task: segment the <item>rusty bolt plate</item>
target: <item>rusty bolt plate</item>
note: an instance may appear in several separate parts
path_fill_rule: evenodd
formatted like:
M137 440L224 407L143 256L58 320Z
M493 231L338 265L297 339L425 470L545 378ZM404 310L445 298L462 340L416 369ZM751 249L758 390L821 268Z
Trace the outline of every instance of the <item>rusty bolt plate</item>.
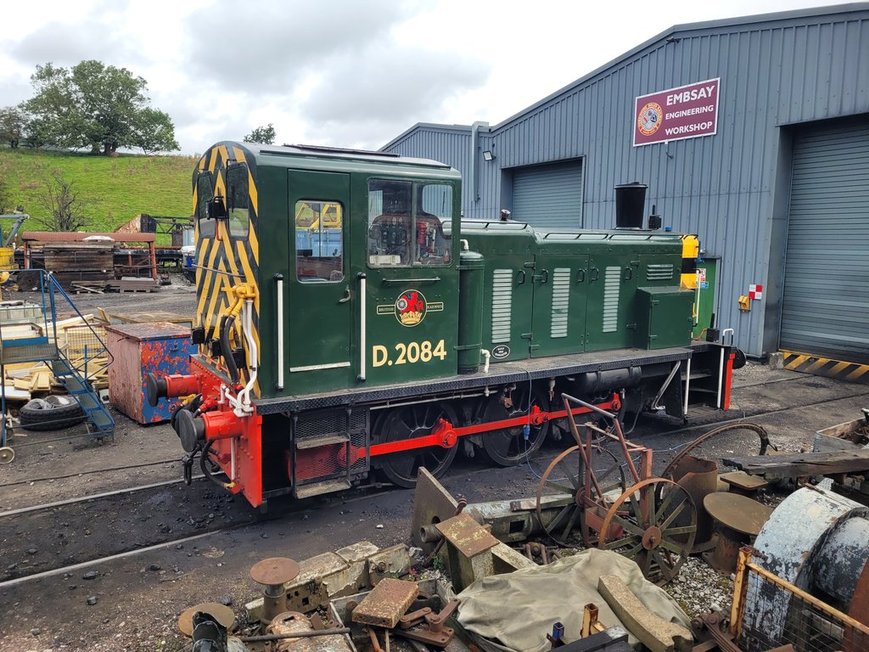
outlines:
M266 558L255 564L250 571L250 577L259 584L271 586L281 585L291 581L297 577L299 573L299 564L292 559L279 557L273 558Z
M742 495L731 493L712 493L704 497L703 506L714 519L723 525L740 533L753 536L757 536L763 526L769 518L773 510L757 501Z
M436 527L457 550L467 558L472 558L490 549L499 543L497 539L466 513L462 512L454 517L436 524Z
M192 636L193 628L192 619L194 612L204 612L210 614L218 623L229 631L231 631L235 622L235 617L232 609L224 605L217 603L200 603L183 611L179 616L177 624L180 631L187 636Z
M391 578L383 578L374 588L359 604L352 612L352 620L357 623L394 629L401 618L416 598L419 591L417 583Z

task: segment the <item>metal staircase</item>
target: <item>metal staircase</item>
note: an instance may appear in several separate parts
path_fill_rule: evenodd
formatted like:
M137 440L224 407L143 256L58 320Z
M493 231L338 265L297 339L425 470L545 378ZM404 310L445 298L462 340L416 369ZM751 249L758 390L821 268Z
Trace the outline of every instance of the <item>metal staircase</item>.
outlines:
M0 328L0 369L7 364L23 362L46 362L50 366L55 377L79 403L85 415L89 433L96 439L113 438L115 425L114 419L89 380L87 370L87 348L85 348L85 360L83 372L78 369L59 347L57 332L57 300L59 296L87 326L94 341L105 351L105 344L100 336L87 322L72 300L50 272L41 270L39 287L41 300L37 314L29 314L21 320L5 321ZM3 412L0 436L0 445L6 446L5 413L5 388L0 381L0 408ZM19 327L13 336L9 336L15 327ZM3 328L7 328L8 332L4 337ZM109 364L112 359L109 353Z

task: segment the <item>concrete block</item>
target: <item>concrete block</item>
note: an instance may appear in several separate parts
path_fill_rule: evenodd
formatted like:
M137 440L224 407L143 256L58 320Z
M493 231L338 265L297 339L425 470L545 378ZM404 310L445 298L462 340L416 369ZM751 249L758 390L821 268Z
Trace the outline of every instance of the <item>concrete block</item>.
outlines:
M412 561L410 557L409 548L403 544L398 544L372 554L368 559L368 575L371 586L375 586L383 579L387 577L398 578L408 573L412 565Z
M534 562L524 555L503 543L499 543L491 549L493 560L494 574L510 573L523 568L538 566Z
M768 354L768 365L771 370L784 369L783 352L774 352Z
M380 550L377 546L370 542L366 541L360 541L335 551L336 554L348 563L358 562L369 558Z
M619 577L612 575L603 575L599 578L598 590L612 610L630 632L652 652L686 652L693 647L693 636L689 630L682 626L665 620L651 612Z

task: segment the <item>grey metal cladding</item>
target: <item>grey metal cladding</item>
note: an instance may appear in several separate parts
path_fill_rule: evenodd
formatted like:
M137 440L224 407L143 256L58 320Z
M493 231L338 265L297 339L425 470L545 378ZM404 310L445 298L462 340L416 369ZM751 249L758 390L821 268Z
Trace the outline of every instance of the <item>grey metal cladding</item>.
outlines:
M511 170L513 184L512 193L512 218L541 228L574 230L582 227L582 166L580 161L572 161L553 165L530 166Z
M673 231L698 233L708 254L720 256L719 326L736 328L737 344L754 356L762 353L764 309L740 313L735 299L752 283L767 284L775 184L783 126L869 112L869 4L862 3L674 27L481 134L479 146L495 152L495 160L479 163L480 200L462 194L466 216L495 216L503 201L502 184L510 183L510 168L583 157L583 228L611 227L614 222L614 185L637 180L649 184L647 210L653 203ZM721 80L717 135L638 147L632 147L633 100L637 96L715 77ZM409 129L398 152L437 158L455 137L449 127L439 133L428 124L418 135ZM446 161L466 174L470 146Z
M793 170L781 334L781 346L790 350L815 353L843 360L869 364L869 216L869 115L862 124L826 125L799 133L794 143Z

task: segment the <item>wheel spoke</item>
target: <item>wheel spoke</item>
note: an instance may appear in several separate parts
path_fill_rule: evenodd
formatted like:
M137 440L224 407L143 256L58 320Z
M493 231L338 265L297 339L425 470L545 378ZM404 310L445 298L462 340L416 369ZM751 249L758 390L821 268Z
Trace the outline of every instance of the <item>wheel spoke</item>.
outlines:
M642 552L639 552L635 558L635 560L638 564L644 576L648 577L651 561L651 556L647 550L643 550Z
M678 543L667 539L662 539L659 545L659 547L663 548L672 552L680 556L687 553L684 545Z
M546 481L546 487L555 489L559 493L564 493L574 495L576 491L574 487L563 485L553 481Z
M565 518L572 514L573 511L578 509L577 505L573 504L565 507L552 519L546 527L547 532L551 534L553 532L557 529L559 523L563 522Z
M673 521L684 509L687 503L688 494L684 494L682 500L667 517L659 526L663 530L667 528ZM656 519L656 522L660 520L661 513L659 512Z
M637 492L630 492L629 499L632 512L638 524L643 525L649 525L648 516L650 515L643 513L643 501L637 497Z
M568 522L563 531L562 535L562 539L566 541L574 528L578 517L580 513L580 509L576 508L572 513Z
M697 529L696 525L688 525L686 526L681 526L669 528L665 530L662 530L662 534L666 537L678 536L679 535L695 533Z
M632 544L636 545L635 541L636 542L638 538L636 535L631 535L615 540L611 542L607 542L604 547L607 549L613 550L617 548L622 547L628 544ZM642 546L641 541L638 545Z
M664 514L666 509L672 501L674 496L678 494L681 495L686 495L680 490L671 485L670 489L664 497L653 517L653 522L658 522L663 514Z
M666 563L659 551L656 549L652 551L652 556L662 573L666 575L667 574L667 570L671 568L671 564Z
M621 526L623 530L630 532L635 535L642 537L644 533L644 529L626 518L619 516L617 513L613 518L613 522Z
M561 469L564 474L566 478L571 484L574 490L578 489L578 469L575 471L569 467L565 460L561 460L557 466Z

